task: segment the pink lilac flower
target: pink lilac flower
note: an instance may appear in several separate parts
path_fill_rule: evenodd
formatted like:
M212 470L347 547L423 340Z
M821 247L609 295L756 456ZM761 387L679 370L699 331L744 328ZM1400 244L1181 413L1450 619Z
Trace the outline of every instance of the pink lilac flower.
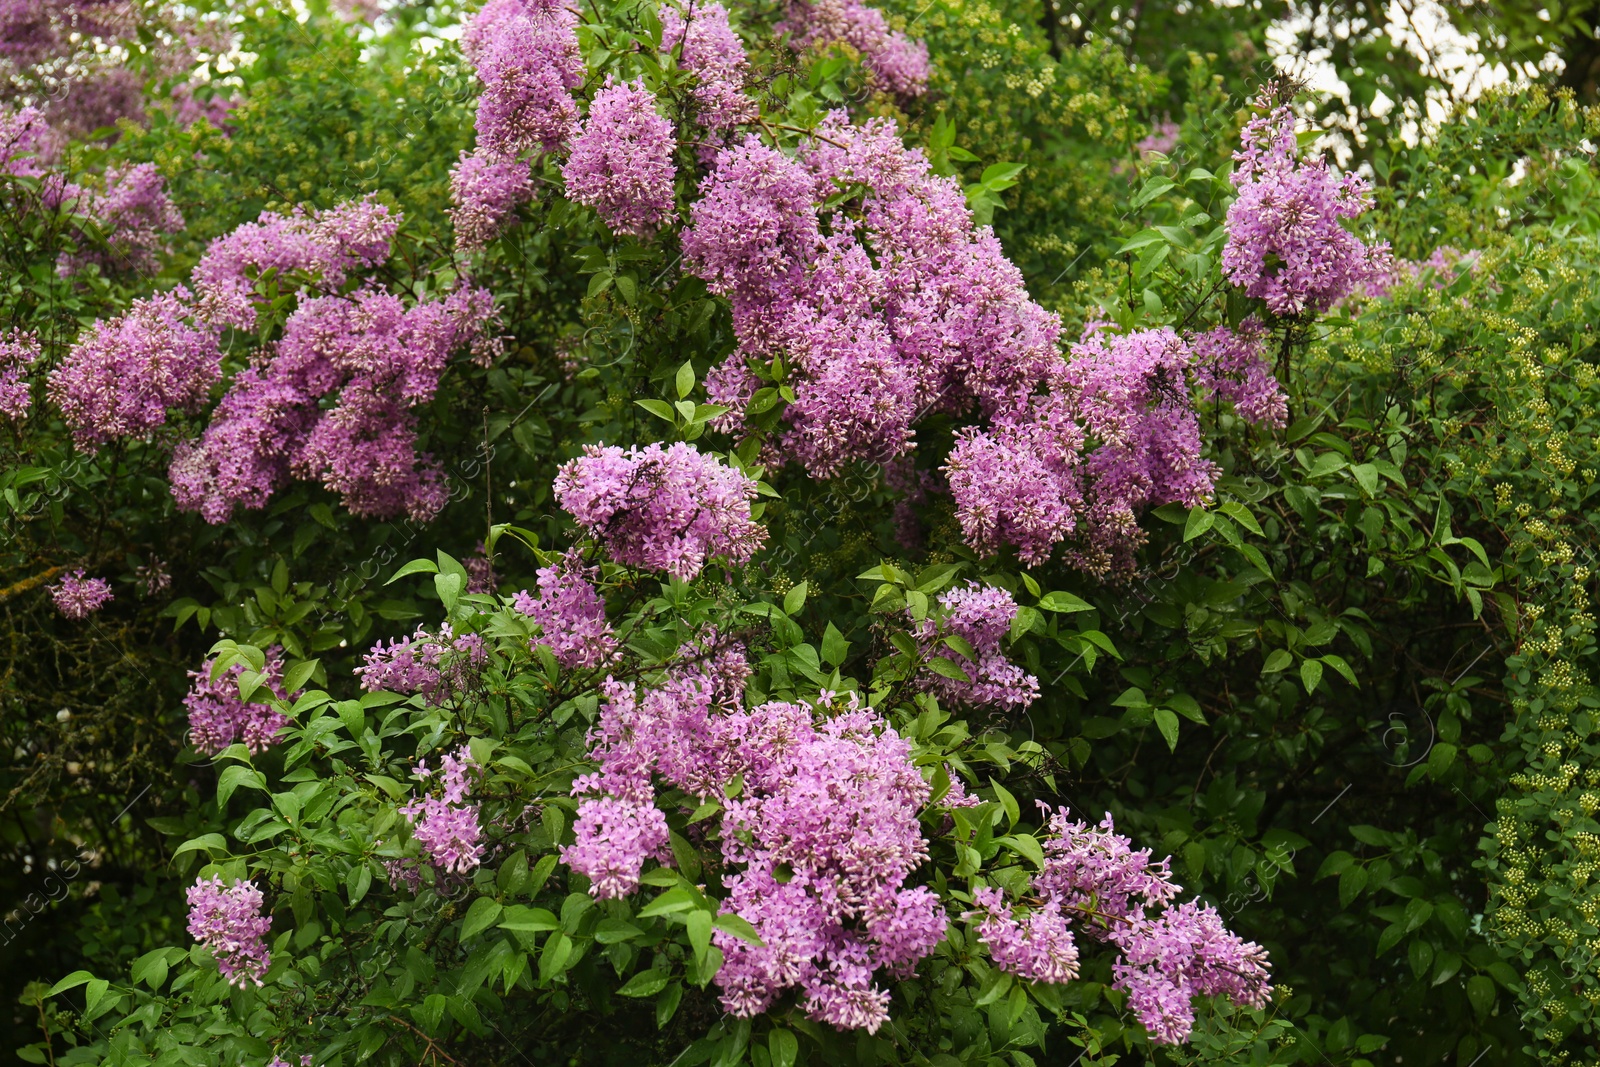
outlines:
M80 338L49 376L49 397L60 409L79 446L92 451L115 437L144 435L166 422L169 408L189 413L198 410L220 377L221 354L213 330L189 324L188 290L182 288L135 301L123 315L97 323Z
M188 931L195 939L212 950L222 976L233 986L243 987L252 982L259 987L271 963L265 940L271 929L271 916L262 912L264 899L260 889L247 880L227 886L218 874L209 879L201 878L186 891L189 906Z
M700 124L711 130L724 130L753 120L759 112L756 104L744 91L744 84L749 75L747 58L742 43L730 24L728 10L720 3L703 0L682 0L682 8L673 2L663 3L659 10L662 32L662 51L680 48L680 66L697 77L693 94L696 104L696 117Z
M1212 399L1229 402L1240 416L1253 423L1282 429L1287 422L1287 397L1264 354L1265 326L1252 316L1234 330L1221 326L1193 336L1191 340L1193 372L1202 394Z
M1341 222L1358 217L1370 207L1369 184L1357 175L1335 176L1323 160L1303 160L1298 157L1293 109L1285 103L1250 121L1243 130L1241 150L1235 153L1237 198L1227 213L1227 240L1221 260L1225 275L1251 297L1263 300L1273 315L1291 317L1324 311L1363 284L1386 276L1390 270L1387 242L1367 246Z
M808 1016L843 1029L877 1030L887 1016L888 993L877 977L906 977L944 936L946 917L932 890L903 884L928 855L917 817L931 791L912 761L909 745L852 694L844 708L819 717L806 705L774 701L746 710L741 695L749 670L741 651L707 635L708 649L686 647L660 682L645 688L609 681L601 688L606 699L590 740L598 770L573 783L580 800L578 842L562 856L596 881L591 893L609 898L634 891L645 859L670 860L666 826L656 802L657 781L698 798L725 798L721 835L727 896L722 908L749 921L762 939L759 947L718 931L712 936L726 959L717 977L725 1009L742 1017L762 1012L787 991L795 989ZM744 788L727 799L727 785L737 777Z
M936 675L928 682L931 689L945 700L980 708L994 706L1018 708L1031 704L1039 694L1039 681L1008 660L1001 650L1001 640L1008 635L1017 610L1016 602L1007 590L968 582L938 596L939 618L926 618L917 626L916 636L925 655L946 657L970 677L967 682ZM944 638L953 635L969 644L976 656L976 660L944 643Z
M967 544L983 555L994 555L1010 544L1023 562L1034 566L1048 559L1054 546L1074 533L1083 504L1083 487L1080 467L1085 437L1068 400L1058 392L1030 399L1020 411L1001 414L986 431L973 426L959 431L944 470L956 508L956 516Z
M170 590L172 580L170 571L165 563L158 559L153 559L147 564L141 564L135 568L135 580L141 596L148 598L157 596Z
M982 919L977 929L999 968L1040 981L1065 981L1076 975L1078 956L1073 930L1113 946L1119 956L1113 964L1114 986L1129 994L1129 1004L1156 1044L1176 1044L1188 1038L1194 1019L1191 998L1196 995L1224 995L1245 1006L1262 1007L1271 988L1266 952L1226 930L1214 909L1195 902L1172 904L1181 889L1171 879L1168 859L1152 863L1150 850L1133 850L1130 840L1116 833L1109 815L1097 829L1072 819L1064 808L1051 812L1042 868L1032 881L1029 894L1041 900L1021 923L1000 889L980 888L974 894L975 909L965 917Z
M1388 297L1396 287L1403 283L1416 285L1429 278L1434 288L1443 288L1465 272L1475 268L1478 256L1476 252L1464 253L1450 245L1441 245L1434 249L1426 259L1418 261L1395 258L1384 276L1369 279L1361 289L1363 295L1374 298Z
M887 462L911 449L916 421L933 410L961 414L976 405L988 413L1010 409L1035 388L1054 363L1058 320L1029 299L1019 271L1005 258L990 229L975 227L958 183L932 173L923 154L902 146L896 126L882 119L853 127L842 114L831 114L794 161L751 140L720 154L683 238L689 267L732 303L739 348L707 380L711 398L732 408L718 428L736 431L756 382L747 367L782 355L795 393L777 446L781 455L801 462L814 477L831 477L852 461ZM862 190L846 217L835 196L841 187Z
M182 82L173 89L171 108L173 122L180 127L186 128L200 121L204 121L217 130L227 131L229 113L238 105L236 101L213 90L203 97L196 92L198 86L190 82Z
M562 466L555 480L555 495L560 505L620 563L663 571L685 582L694 578L714 555L740 563L747 561L765 540L765 529L750 518L750 506L757 493L756 482L743 473L680 441L664 449L658 444L625 450L614 446L586 446L585 455Z
M496 586L496 575L492 558L488 555L484 541L479 541L474 551L462 559L462 564L468 576L465 592L473 594L493 594Z
M443 703L472 684L487 661L487 648L480 634L456 635L447 622L435 636L420 626L412 637L392 639L387 647L380 639L366 655L363 666L354 670L366 691L386 690L404 694L421 693L430 704Z
M264 363L241 373L216 409L203 436L177 449L168 478L180 509L199 511L209 523L225 522L236 507L261 507L292 477L317 480L341 496L353 514L382 518L406 515L420 522L433 518L448 500L441 473L431 457L418 451L415 407L432 399L451 353L481 341L493 313L492 298L482 289L458 289L442 299L408 306L389 292L364 289L350 295L307 298L285 323L283 335L268 352Z
M212 242L192 273L199 311L208 322L245 329L254 328L257 308L256 279L269 269L280 272L280 292L304 291L285 275L306 275L312 292L327 293L339 291L353 270L375 267L388 258L391 242L402 219L371 197L346 202L331 209L309 211L298 207L287 216L264 211L256 223L247 223Z
M584 69L575 30L577 18L563 6L508 0L487 4L470 23L462 38L463 52L475 68L483 87L475 116L478 148L504 158L535 151L554 152L564 144L580 117L573 92L582 85Z
M20 420L27 414L32 402L30 386L26 376L28 371L43 355L36 334L13 329L0 335L0 414L14 420Z
M50 588L52 598L57 609L64 617L75 621L84 619L101 608L114 597L108 582L101 578L86 578L84 569L78 568L67 575Z
M480 149L469 155L463 152L451 175L451 215L457 247L466 252L479 251L516 223L516 209L533 197L531 170L527 164L514 159L503 158Z
M84 195L78 211L93 219L105 237L106 249L85 249L74 255L64 256L58 268L64 277L78 272L91 262L106 270L149 273L156 268L159 254L166 250L165 236L183 230L184 219L168 196L164 179L153 163L143 163L126 168L108 168L104 176L104 192Z
M290 718L263 700L268 696L281 701L295 695L284 691L282 647L275 645L264 649L264 665L259 673L263 690L258 690L253 701L248 704L241 699L239 680L249 668L245 663L234 663L218 677L213 678L214 659L206 661L199 670L189 672L191 687L184 699L189 721L189 739L198 752L214 757L234 743L243 743L251 754L259 754L272 745L278 732L290 723Z
M1170 155L1179 142L1180 126L1167 117L1154 124L1149 134L1134 146L1143 158L1153 154Z
M1031 910L1023 922L1016 919L1001 890L987 887L975 890L973 896L982 918L976 929L990 953L991 958L1000 969L1034 981L1061 984L1078 976L1078 952L1068 920L1061 914L1059 903L1051 902Z
M945 796L939 801L940 805L948 809L977 807L983 803L983 799L979 796L969 793L964 779L947 764L945 769L950 784Z
M594 668L609 660L617 650L617 642L605 616L605 603L592 584L598 573L598 568L584 567L578 553L570 552L556 563L540 568L537 573L539 594L536 598L522 590L514 600L514 609L533 620L540 629L540 636L532 642L549 647L557 663L568 669Z
M469 775L476 766L468 747L464 745L452 753L446 753L441 757L440 794L415 798L399 810L413 822L412 832L430 863L446 874L466 874L479 865L483 855L479 805L467 799L470 788ZM420 760L416 773L425 779L433 773Z
M795 48L843 42L859 51L874 81L889 92L907 96L919 95L925 90L930 68L926 45L890 29L881 11L854 0L791 0L784 21L779 27L792 33Z
M608 77L605 87L595 95L588 115L572 140L569 158L562 171L569 200L595 207L601 219L616 233L646 236L674 217L675 139L672 124L658 112L654 95L645 88L642 80L618 84Z

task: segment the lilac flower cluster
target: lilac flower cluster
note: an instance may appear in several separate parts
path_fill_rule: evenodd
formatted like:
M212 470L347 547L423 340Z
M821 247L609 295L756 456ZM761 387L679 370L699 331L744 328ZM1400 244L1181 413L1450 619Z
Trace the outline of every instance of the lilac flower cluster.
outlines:
M261 890L247 880L228 886L218 874L209 879L201 878L186 891L189 906L188 931L195 939L212 950L222 976L232 985L242 987L252 982L260 987L271 960L264 940L271 931L271 916L262 912L264 900Z
M1368 280L1362 290L1363 295L1374 298L1386 298L1400 284L1417 285L1430 278L1435 288L1444 288L1462 274L1475 268L1479 253L1461 251L1449 245L1441 245L1433 250L1426 259L1417 261L1400 258L1394 259L1386 275Z
M597 568L585 567L577 553L571 552L554 564L539 568L537 574L539 595L535 597L523 590L515 597L514 606L517 611L533 620L540 629L540 636L532 643L548 646L558 664L567 669L595 668L611 659L617 648L617 642L606 619L604 601L591 582L599 575Z
M182 509L198 511L209 523L225 522L236 507L259 508L292 477L317 480L340 496L355 515L384 518L405 515L422 522L436 515L448 499L441 473L429 455L417 452L417 421L413 408L432 399L451 353L481 340L494 309L487 291L461 288L441 299L407 306L397 296L368 287L348 296L323 296L307 299L292 313L264 363L238 374L201 437L177 448L169 474L174 498Z
M20 420L27 414L32 402L30 386L26 376L28 371L42 356L37 334L13 329L0 336L0 414L14 420Z
M87 578L83 569L78 567L49 589L55 606L62 616L75 621L82 620L97 611L114 597L108 582L101 578Z
M728 894L722 909L748 920L762 939L759 947L719 931L713 937L726 958L717 976L725 1009L744 1018L766 1010L786 991L795 989L808 1016L843 1029L875 1031L887 1017L888 991L877 984L878 972L906 978L944 936L946 919L937 897L926 887L908 888L904 881L928 857L917 814L930 795L904 739L852 696L843 708L821 717L805 705L775 701L745 710L741 690L750 670L736 646L707 654L683 649L688 665L676 665L659 684L644 691L610 680L590 745L599 769L573 784L580 801L575 844L563 850L563 860L591 879L595 897L616 897L635 891L645 859L669 862L667 822L656 804L656 781L702 799L722 798L721 843ZM737 778L743 787L728 799L728 785Z
M378 266L389 256L390 244L402 219L382 204L370 197L349 201L323 212L297 207L287 216L264 211L256 223L246 223L212 242L192 273L200 315L213 325L252 329L256 321L256 301L267 299L254 293L258 277L269 269L278 271L280 292L337 293L354 270ZM293 274L306 275L307 289L294 284Z
M1218 468L1205 458L1194 396L1231 402L1242 417L1272 425L1283 425L1287 400L1262 355L1263 327L1251 319L1236 334L1224 327L1187 339L1166 328L1116 335L1096 327L1072 350L1071 359L1050 369L1046 392L996 415L988 429L970 427L960 432L945 469L966 541L980 552L993 553L1010 543L1023 561L1034 565L1048 558L1054 545L1077 534L1068 559L1091 574L1104 574L1130 565L1133 551L1144 539L1137 517L1145 508L1173 502L1192 507L1210 496Z
M927 46L891 29L881 11L854 0L790 0L784 23L779 28L792 34L795 48L843 42L859 52L874 82L887 91L904 96L917 96L925 90L930 70Z
M987 411L1016 404L1056 360L1057 319L1029 299L1019 271L1006 259L990 229L975 227L958 182L933 174L921 152L905 148L893 123L878 119L856 127L836 112L822 122L817 138L792 159L751 139L719 154L682 240L687 263L714 291L731 299L739 346L724 366L707 379L711 398L742 411L757 383L747 367L782 357L794 390L778 452L803 464L814 477L828 477L853 460L887 461L910 450L914 424L930 410L962 413L976 404ZM841 188L860 193L839 204Z
M934 675L929 687L943 699L978 708L997 706L1016 709L1030 705L1039 695L1039 680L1008 660L1000 647L1018 610L1013 596L1004 589L970 582L942 593L937 600L942 618L925 618L917 628L917 638L925 655L937 655L950 659L969 676L968 682ZM943 643L945 637L953 635L968 643L976 655L975 660Z
M1388 276L1390 255L1386 241L1368 247L1342 224L1363 214L1370 206L1369 184L1358 175L1335 176L1324 161L1299 158L1292 107L1285 103L1250 121L1243 130L1241 150L1235 153L1237 197L1226 215L1227 240L1221 261L1225 275L1251 297L1263 300L1272 314L1289 318L1325 311L1362 284Z
M216 756L232 744L242 742L251 754L258 754L270 747L279 731L292 720L266 702L245 703L240 697L239 678L249 668L243 663L234 663L218 677L213 678L214 659L205 662L199 670L189 672L191 687L184 699L189 721L189 738L196 750L208 756ZM259 673L263 685L272 698L283 701L294 694L283 691L282 647L274 645L264 650L264 665Z
M756 482L740 471L680 441L664 448L659 444L624 449L613 446L586 446L585 455L564 464L553 484L558 503L620 563L662 571L680 580L693 580L713 555L741 563L747 561L765 540L765 529L750 518L750 505L757 494Z
M438 635L431 635L421 626L411 637L392 639L387 647L380 639L365 656L364 665L354 670L366 691L386 690L404 694L421 693L430 704L441 704L470 686L487 660L488 650L480 634L455 635L449 623L441 625Z
M168 409L197 412L220 377L221 355L214 330L190 323L189 291L181 288L136 300L121 316L97 323L83 334L49 376L48 391L81 448L93 450L115 437L145 435L166 422Z
M1042 900L1020 921L1001 890L987 887L974 891L975 909L965 917L981 919L976 928L999 968L1036 981L1061 983L1076 976L1079 958L1074 929L1097 941L1110 942L1120 953L1113 967L1115 987L1129 993L1129 1005L1157 1044L1176 1044L1186 1040L1194 1024L1193 995L1223 995L1250 1007L1262 1007L1271 989L1266 952L1226 930L1214 909L1197 903L1171 904L1181 890L1171 879L1169 861L1152 862L1149 850L1133 850L1130 840L1116 833L1109 815L1097 829L1071 819L1064 808L1051 813L1044 865L1031 883L1031 894Z
M554 152L566 142L579 118L573 91L582 85L584 69L575 30L577 18L566 6L552 0L489 0L465 29L461 43L463 54L475 68L482 87L475 116L478 149L511 159L532 151Z
M676 144L672 124L658 112L655 99L642 82L616 84L609 76L605 86L594 97L589 112L572 141L569 158L562 171L569 200L595 207L602 220L616 233L646 236L674 217L675 175L673 156Z
M78 212L92 218L106 238L107 246L104 250L90 249L63 257L57 269L63 277L71 276L92 262L106 271L154 272L159 255L166 247L165 236L182 230L185 223L181 214L168 196L164 179L153 163L143 163L126 168L108 168L104 176L104 193L84 193L77 206Z
M399 810L413 822L412 832L430 863L446 874L466 874L479 865L485 850L481 840L480 807L468 799L469 775L476 766L468 747L463 745L456 752L442 754L439 776L441 794L415 798ZM426 760L420 760L414 773L425 780L435 773L426 766Z
M754 120L759 112L756 104L743 90L748 74L748 62L742 43L730 24L728 10L720 3L703 0L683 0L682 8L670 0L660 6L659 15L662 26L662 51L678 49L681 68L697 76L693 94L698 122L708 130L720 131Z
M480 251L508 228L514 220L515 210L533 196L531 172L526 163L513 159L500 158L485 152L463 153L451 174L451 216L458 248L466 252Z
M516 209L533 197L532 169L522 157L533 152L555 152L565 145L580 120L573 92L583 84L584 67L575 31L577 18L565 5L549 0L489 0L464 28L461 43L463 55L474 67L483 89L476 110L476 146L472 154L463 154L451 176L452 215L458 247L467 254L481 249L513 223Z

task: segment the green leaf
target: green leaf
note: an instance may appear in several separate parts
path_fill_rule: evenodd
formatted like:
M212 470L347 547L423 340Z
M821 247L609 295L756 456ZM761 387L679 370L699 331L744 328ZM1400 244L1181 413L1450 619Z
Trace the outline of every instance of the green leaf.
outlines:
M251 767L235 765L227 768L220 774L217 792L217 802L219 809L224 809L233 792L239 787L243 786L265 792L267 788L264 776Z
M391 584L400 579L413 574L421 573L438 574L437 564L431 560L423 558L419 558L406 563L387 580L385 585Z
M454 609L464 585L463 576L456 574L442 574L435 574L435 588L447 613Z
M792 616L800 612L805 604L809 587L807 582L803 581L791 589L784 597L783 606L786 613Z
M1169 709L1164 707L1158 707L1153 711L1154 722L1169 745L1169 749L1175 752L1179 733L1179 723L1177 715Z
M797 1061L799 1048L798 1039L790 1030L775 1028L769 1036L768 1046L772 1067L794 1067Z
M1208 511L1201 507L1197 506L1190 510L1185 526L1183 540L1187 542L1201 536L1216 523L1216 514Z
M669 423L676 423L676 412L672 406L663 401L654 399L635 400L638 406Z
M675 386L678 398L683 399L687 398L694 388L696 380L695 373L692 361L686 361L678 370L675 377Z
M634 975L617 992L623 996L638 998L653 996L665 988L669 979L667 972L652 968Z
M622 919L611 917L602 920L595 931L594 936L595 941L601 944L611 944L621 942L643 934L643 930L639 927Z
M1041 609L1057 613L1072 613L1093 610L1093 606L1075 595L1066 592L1052 591L1041 598L1038 605Z
M94 979L92 972L85 970L78 970L61 979L49 989L46 995L52 997L86 983Z
M738 915L730 913L716 915L713 924L715 928L757 946L762 946L764 943L755 929L747 920Z
M832 666L842 665L848 654L849 643L831 621L827 624L821 644L821 656L823 661Z
M683 986L681 982L674 981L665 988L658 997L656 1008L656 1015L658 1028L664 1028L674 1015L682 998Z
M220 852L226 855L227 847L225 838L219 833L208 833L199 837L183 842L173 853L173 858L190 851L204 850L209 854Z
M927 663L928 668L936 674L961 682L970 682L970 678L964 670L953 661L944 657L934 656L929 659Z
M1267 657L1262 669L1262 674L1271 674L1281 672L1292 664L1293 657L1289 652L1283 649L1275 649Z
M302 688L315 672L320 661L315 659L294 662L285 670L283 684L283 692L287 694L293 694Z
M459 937L463 941L489 928L499 919L504 909L500 903L488 897L480 897L472 903L462 924Z
M1302 662L1300 671L1303 684L1308 695L1314 692L1320 683L1323 673L1323 666L1320 661L1313 659L1307 659Z

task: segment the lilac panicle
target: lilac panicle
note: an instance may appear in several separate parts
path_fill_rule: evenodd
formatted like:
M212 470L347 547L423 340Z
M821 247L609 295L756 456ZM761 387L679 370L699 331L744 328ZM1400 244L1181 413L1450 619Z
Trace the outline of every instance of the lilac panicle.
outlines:
M136 300L123 315L97 323L80 337L49 377L49 397L60 409L79 446L93 451L116 437L143 436L166 422L169 408L191 413L201 406L220 377L221 355L214 330L189 323L188 291L182 288Z
M1226 277L1250 296L1264 301L1273 315L1292 317L1325 311L1364 283L1386 279L1391 267L1387 242L1369 246L1343 225L1343 220L1357 218L1371 206L1369 183L1357 175L1335 176L1324 161L1299 158L1293 109L1285 103L1250 121L1242 133L1242 148L1235 153L1237 198L1226 214L1227 239L1221 262Z
M938 598L941 618L925 618L915 630L925 655L946 657L962 669L970 679L966 682L935 675L929 685L943 699L975 707L1027 707L1039 694L1039 681L1008 660L1001 650L1001 640L1008 635L1018 607L1008 591L995 587L969 583L943 592ZM953 634L972 646L976 660L947 646L942 639Z
M747 58L742 43L730 24L728 10L720 3L703 0L682 0L682 6L674 2L663 3L659 9L663 51L680 48L680 62L683 69L695 75L697 80L693 93L698 123L711 130L723 130L754 120L758 113L756 103L744 92L744 84L749 75Z
M634 83L615 83L608 77L606 86L597 93L572 143L569 157L562 171L569 200L595 207L601 219L615 232L645 237L674 217L675 140L672 124L658 112L655 98L644 86L642 78Z
M212 950L222 975L230 985L242 987L252 983L260 987L271 960L264 940L271 931L271 915L262 914L264 899L261 890L247 880L228 886L218 874L209 879L201 878L186 891L189 906L188 931L195 939Z
M515 597L514 605L517 611L533 620L541 633L532 643L549 647L558 664L568 669L595 668L611 659L617 648L617 641L606 619L604 601L592 584L598 573L597 568L584 566L578 553L569 553L556 563L540 568L537 573L539 595L534 597L523 591Z
M30 408L32 400L30 385L26 376L29 369L43 356L37 334L13 329L0 335L0 414L14 420L22 419Z
M463 152L451 175L451 215L457 247L466 252L479 251L515 223L516 208L532 199L533 193L530 168L525 162L496 156L481 149L469 155Z
M70 620L83 620L114 598L109 583L103 578L87 578L83 569L77 568L50 588L51 595L58 612Z
M443 754L439 776L440 794L414 798L399 810L412 821L412 832L430 863L443 873L463 875L478 867L484 853L479 805L467 799L470 788L469 776L476 766L468 746L464 745L454 751ZM420 761L416 773L425 779L432 776L424 761Z
M211 676L214 660L207 660L199 670L189 672L191 687L184 699L189 721L189 739L198 751L209 756L216 756L231 744L242 742L251 754L260 754L272 744L278 731L290 723L291 719L260 699L265 695L281 700L295 695L284 691L282 647L274 645L264 649L264 663L260 675L266 694L257 692L255 701L246 704L240 697L239 678L249 668L243 663L234 663L216 679Z
M750 519L750 506L757 493L756 482L743 473L680 441L665 448L658 444L624 449L613 446L586 446L584 455L565 464L554 479L557 502L620 563L662 571L685 582L697 576L710 558L718 555L740 563L747 561L765 540L765 529Z

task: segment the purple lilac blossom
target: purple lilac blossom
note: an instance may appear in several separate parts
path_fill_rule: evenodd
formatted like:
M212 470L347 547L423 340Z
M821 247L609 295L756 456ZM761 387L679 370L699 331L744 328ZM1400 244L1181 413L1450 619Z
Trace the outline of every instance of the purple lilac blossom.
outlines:
M62 277L69 277L91 263L99 265L103 271L154 273L160 254L166 250L165 237L183 230L184 219L168 196L164 179L153 163L142 163L124 169L113 167L104 172L104 193L86 193L80 200L78 211L94 220L106 239L106 249L86 249L75 255L64 255L58 267Z
M942 699L978 708L992 707L1021 708L1029 705L1039 696L1039 681L1008 660L1001 650L1001 640L1008 634L1018 606L1010 593L1000 588L970 583L946 591L938 597L941 618L926 618L916 627L916 636L925 655L947 657L969 676L968 682L935 675L928 685ZM943 639L953 634L969 644L978 658L972 659L943 643Z
M854 0L790 0L784 22L778 27L791 33L796 48L843 42L858 50L873 81L880 87L901 96L918 96L925 90L930 70L927 45L890 29L882 11Z
M675 216L674 197L676 168L672 160L676 143L672 124L658 112L654 95L645 88L642 78L634 83L615 83L609 76L605 86L595 95L588 114L572 140L569 157L562 171L569 200L593 207L609 228L617 233L645 237Z
M1251 423L1282 429L1287 423L1287 397L1264 354L1266 329L1259 319L1252 317L1243 321L1235 331L1223 325L1191 337L1192 370L1203 397L1230 403L1238 414Z
M906 888L904 881L928 856L917 818L931 791L912 761L909 745L852 694L844 708L821 718L808 706L774 701L746 710L740 694L750 669L734 646L709 654L684 649L685 662L647 690L609 680L590 748L599 769L573 783L580 800L577 841L562 857L593 880L596 897L621 896L637 888L641 864L650 857L669 862L667 826L655 802L657 780L697 798L726 797L726 785L738 776L744 789L726 802L721 833L727 895L723 910L746 918L762 938L759 947L718 931L712 936L726 958L717 978L725 1008L737 1016L756 1015L793 988L808 1016L843 1029L877 1030L887 1016L888 991L877 984L878 972L905 978L944 936L946 919L936 896L925 887Z
M575 30L578 17L561 5L517 0L494 0L483 7L463 32L462 52L474 66L483 87L476 110L477 148L510 159L533 151L554 152L566 142L580 116L573 92L583 84L584 67Z
M1171 880L1170 861L1152 862L1150 850L1135 850L1127 838L1116 834L1109 815L1096 829L1073 819L1064 807L1050 814L1049 835L1043 843L1045 860L1027 895L1040 899L1022 923L1000 889L980 888L974 894L975 909L964 917L981 920L976 928L999 968L1039 981L1061 982L1076 975L1078 955L1073 930L1116 947L1119 957L1113 965L1114 986L1129 994L1129 1005L1148 1031L1153 1044L1175 1044L1188 1038L1194 1019L1191 998L1196 995L1224 995L1244 1006L1262 1007L1271 989L1266 952L1226 930L1214 909L1196 902L1172 904L1181 889Z
M680 66L697 78L693 92L698 123L711 130L723 130L754 120L759 112L756 104L744 91L744 83L749 75L747 58L742 43L730 24L728 10L720 3L703 0L682 0L682 8L673 2L663 3L659 10L662 32L661 49L666 52L680 47Z
M451 175L451 215L457 247L464 252L479 251L514 224L516 209L533 197L531 170L527 164L514 159L503 158L480 149L469 155L463 152Z
M479 865L485 850L481 843L480 805L469 800L469 776L476 766L468 747L464 745L455 751L442 754L439 774L440 794L414 798L399 810L413 822L412 833L430 863L442 872L449 874L466 874ZM415 772L418 777L426 779L434 775L424 760L419 762Z
M307 298L290 317L263 365L242 371L216 409L204 435L177 448L169 474L173 496L181 509L199 511L209 523L225 522L236 507L261 508L292 476L317 481L340 495L354 515L384 518L406 515L421 522L434 517L447 501L442 475L430 456L418 452L415 407L431 400L450 355L463 346L480 344L493 313L492 298L482 289L458 289L442 299L409 306L388 292L364 289L350 295ZM320 404L323 397L337 398L331 407Z
M0 336L0 414L14 420L21 420L30 409L32 398L26 372L43 356L37 334L13 329Z
M577 552L570 552L556 563L539 568L537 574L539 595L535 597L522 590L513 601L515 609L532 620L540 628L540 635L530 643L547 645L558 664L567 669L595 668L611 659L617 648L617 641L606 619L604 601L591 582L598 577L598 568L584 566Z
M256 223L246 223L212 242L192 273L200 315L214 325L253 329L257 316L256 277L273 268L283 276L295 271L318 279L311 292L336 293L355 269L376 267L388 258L391 242L402 219L371 197L346 202L326 211L298 209L287 215L264 211ZM297 291L288 278L280 279L280 292Z
M665 448L658 444L625 450L614 446L586 446L585 455L562 466L555 480L555 495L560 505L620 563L663 571L680 580L691 581L714 555L740 563L747 561L765 540L765 529L750 518L750 506L757 493L756 482L740 471L680 441Z
M49 589L56 608L66 618L77 621L82 620L97 611L114 597L108 582L101 578L87 578L83 569L78 567Z
M265 694L258 690L255 700L247 704L241 699L239 682L241 675L250 669L246 663L234 663L218 677L213 677L214 659L206 661L199 670L189 672L191 687L184 699L189 721L189 738L196 750L208 756L216 756L233 743L243 743L252 755L262 753L273 743L277 733L292 720L260 698L268 696L282 701L295 694L283 691L283 663L281 646L274 645L264 649L264 665L259 673Z
M720 153L682 242L690 269L731 302L739 347L707 380L710 398L734 408L718 427L735 432L757 381L748 368L782 355L795 393L777 449L783 458L799 461L815 477L831 477L852 460L887 462L912 448L915 423L927 412L1007 411L1029 395L1055 362L1059 321L1028 298L1020 273L1005 257L991 230L975 227L958 183L932 173L922 153L904 148L894 123L879 119L856 127L834 112L794 160L751 140ZM861 188L860 204L821 208L843 188Z
M380 639L366 655L363 665L354 671L366 691L386 690L404 694L421 693L430 704L441 704L471 685L487 660L487 648L481 635L468 633L457 637L447 622L434 636L420 626L411 637L392 639L387 647Z
M1363 284L1388 276L1390 255L1387 241L1368 246L1341 221L1358 217L1370 207L1370 185L1358 175L1335 176L1324 161L1299 159L1293 110L1285 103L1248 122L1242 134L1242 149L1235 153L1237 198L1226 214L1227 241L1221 259L1224 274L1251 297L1263 300L1272 314L1289 318L1325 311Z
M48 391L81 448L93 451L113 438L144 435L167 422L168 408L192 413L202 405L220 376L221 355L214 330L189 324L188 290L182 288L136 300L123 315L96 323L74 345L49 377Z
M271 916L262 913L264 899L261 890L247 880L228 886L218 874L209 879L201 878L186 891L189 906L188 931L195 939L212 950L222 976L233 986L243 987L250 983L261 986L263 977L270 966L270 958L265 942L271 928Z

